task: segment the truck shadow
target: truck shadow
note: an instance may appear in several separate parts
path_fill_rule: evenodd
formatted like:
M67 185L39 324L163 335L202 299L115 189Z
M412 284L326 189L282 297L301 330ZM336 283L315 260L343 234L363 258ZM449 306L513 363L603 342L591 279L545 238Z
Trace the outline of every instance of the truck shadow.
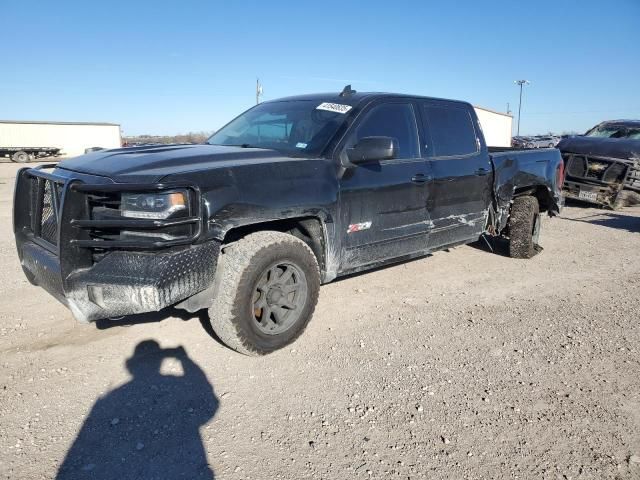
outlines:
M500 237L487 236L481 237L478 241L468 244L468 246L484 252L492 253L501 256L506 257L510 257L509 252L509 242L505 239Z
M564 220L574 222L586 223L594 225L598 225L621 230L626 230L632 233L640 233L640 218L632 215L624 215L606 211L603 212L576 218L560 217Z
M99 398L94 404L57 473L56 479L98 479L161 478L214 479L214 473L210 467L199 429L213 418L218 410L219 402L210 383L201 369L188 355L183 347L164 349L154 340L144 340L136 346L132 356L124 362L132 377L130 381ZM183 375L161 374L160 369L165 358L181 363Z
M95 325L97 329L102 330L113 328L120 328L149 323L156 323L172 318L187 321L197 318L202 327L209 336L223 347L228 348L219 338L212 329L207 310L201 310L195 313L191 313L184 310L171 307L169 307L157 312L151 312L142 314L125 316L118 319L101 319L96 321Z

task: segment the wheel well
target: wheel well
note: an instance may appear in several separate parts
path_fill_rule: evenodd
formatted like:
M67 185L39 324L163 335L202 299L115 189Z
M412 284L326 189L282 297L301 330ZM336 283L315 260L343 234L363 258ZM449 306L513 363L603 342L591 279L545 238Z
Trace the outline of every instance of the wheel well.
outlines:
M324 231L321 220L315 217L303 217L265 222L247 225L234 228L228 231L223 240L223 246L236 241L252 233L260 231L277 231L290 234L302 240L310 247L317 259L321 272L325 272L325 244L326 246Z
M533 196L537 198L541 212L548 211L551 205L551 200L548 192L546 188L542 186L531 186L527 187L520 187L515 189L513 197L528 196Z

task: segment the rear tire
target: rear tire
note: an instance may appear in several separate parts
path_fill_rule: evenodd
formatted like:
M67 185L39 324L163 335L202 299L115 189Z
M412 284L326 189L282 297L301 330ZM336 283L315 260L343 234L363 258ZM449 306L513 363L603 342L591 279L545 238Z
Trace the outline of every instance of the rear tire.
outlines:
M537 199L531 196L515 197L512 206L509 221L509 255L513 258L530 258L534 256L536 252L541 223L541 219L539 211L539 205Z
M23 151L19 151L15 153L14 153L11 160L17 163L27 163L29 162L31 158L29 154Z
M311 318L317 302L320 285L320 274L317 260L310 248L301 240L289 234L272 231L265 231L251 234L226 248L219 261L216 275L215 294L209 313L212 328L224 344L241 353L255 356L264 355L291 344L301 335Z

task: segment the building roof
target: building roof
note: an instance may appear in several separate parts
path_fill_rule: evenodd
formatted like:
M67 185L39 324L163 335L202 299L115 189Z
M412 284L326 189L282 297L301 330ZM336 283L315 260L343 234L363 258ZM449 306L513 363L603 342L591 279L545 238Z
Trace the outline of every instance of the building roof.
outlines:
M51 121L39 121L17 120L0 120L0 124L34 124L57 125L79 125L102 126L120 126L120 124L113 123L97 122L73 122Z
M496 114L505 116L513 118L513 115L503 112L501 112L490 109L483 107L479 107L481 106L474 105L474 108L477 109L489 112Z

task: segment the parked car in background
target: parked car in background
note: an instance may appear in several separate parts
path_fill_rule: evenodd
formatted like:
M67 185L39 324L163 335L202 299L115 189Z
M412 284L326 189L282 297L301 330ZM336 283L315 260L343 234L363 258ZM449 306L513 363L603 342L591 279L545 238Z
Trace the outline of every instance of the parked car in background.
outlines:
M526 144L526 148L554 148L558 141L557 137L547 136L534 136L529 139Z
M512 147L519 148L527 148L527 145L531 138L532 137L520 136L514 136L512 139Z
M583 135L564 138L558 145L566 165L566 178L564 186L565 197L571 198L615 209L640 203L640 120L616 120L601 122Z
M519 148L554 148L559 141L559 137L553 136L515 136L512 140L512 146Z
M555 147L559 141L559 138L554 136L540 136L534 138L534 142L535 148L555 148Z

